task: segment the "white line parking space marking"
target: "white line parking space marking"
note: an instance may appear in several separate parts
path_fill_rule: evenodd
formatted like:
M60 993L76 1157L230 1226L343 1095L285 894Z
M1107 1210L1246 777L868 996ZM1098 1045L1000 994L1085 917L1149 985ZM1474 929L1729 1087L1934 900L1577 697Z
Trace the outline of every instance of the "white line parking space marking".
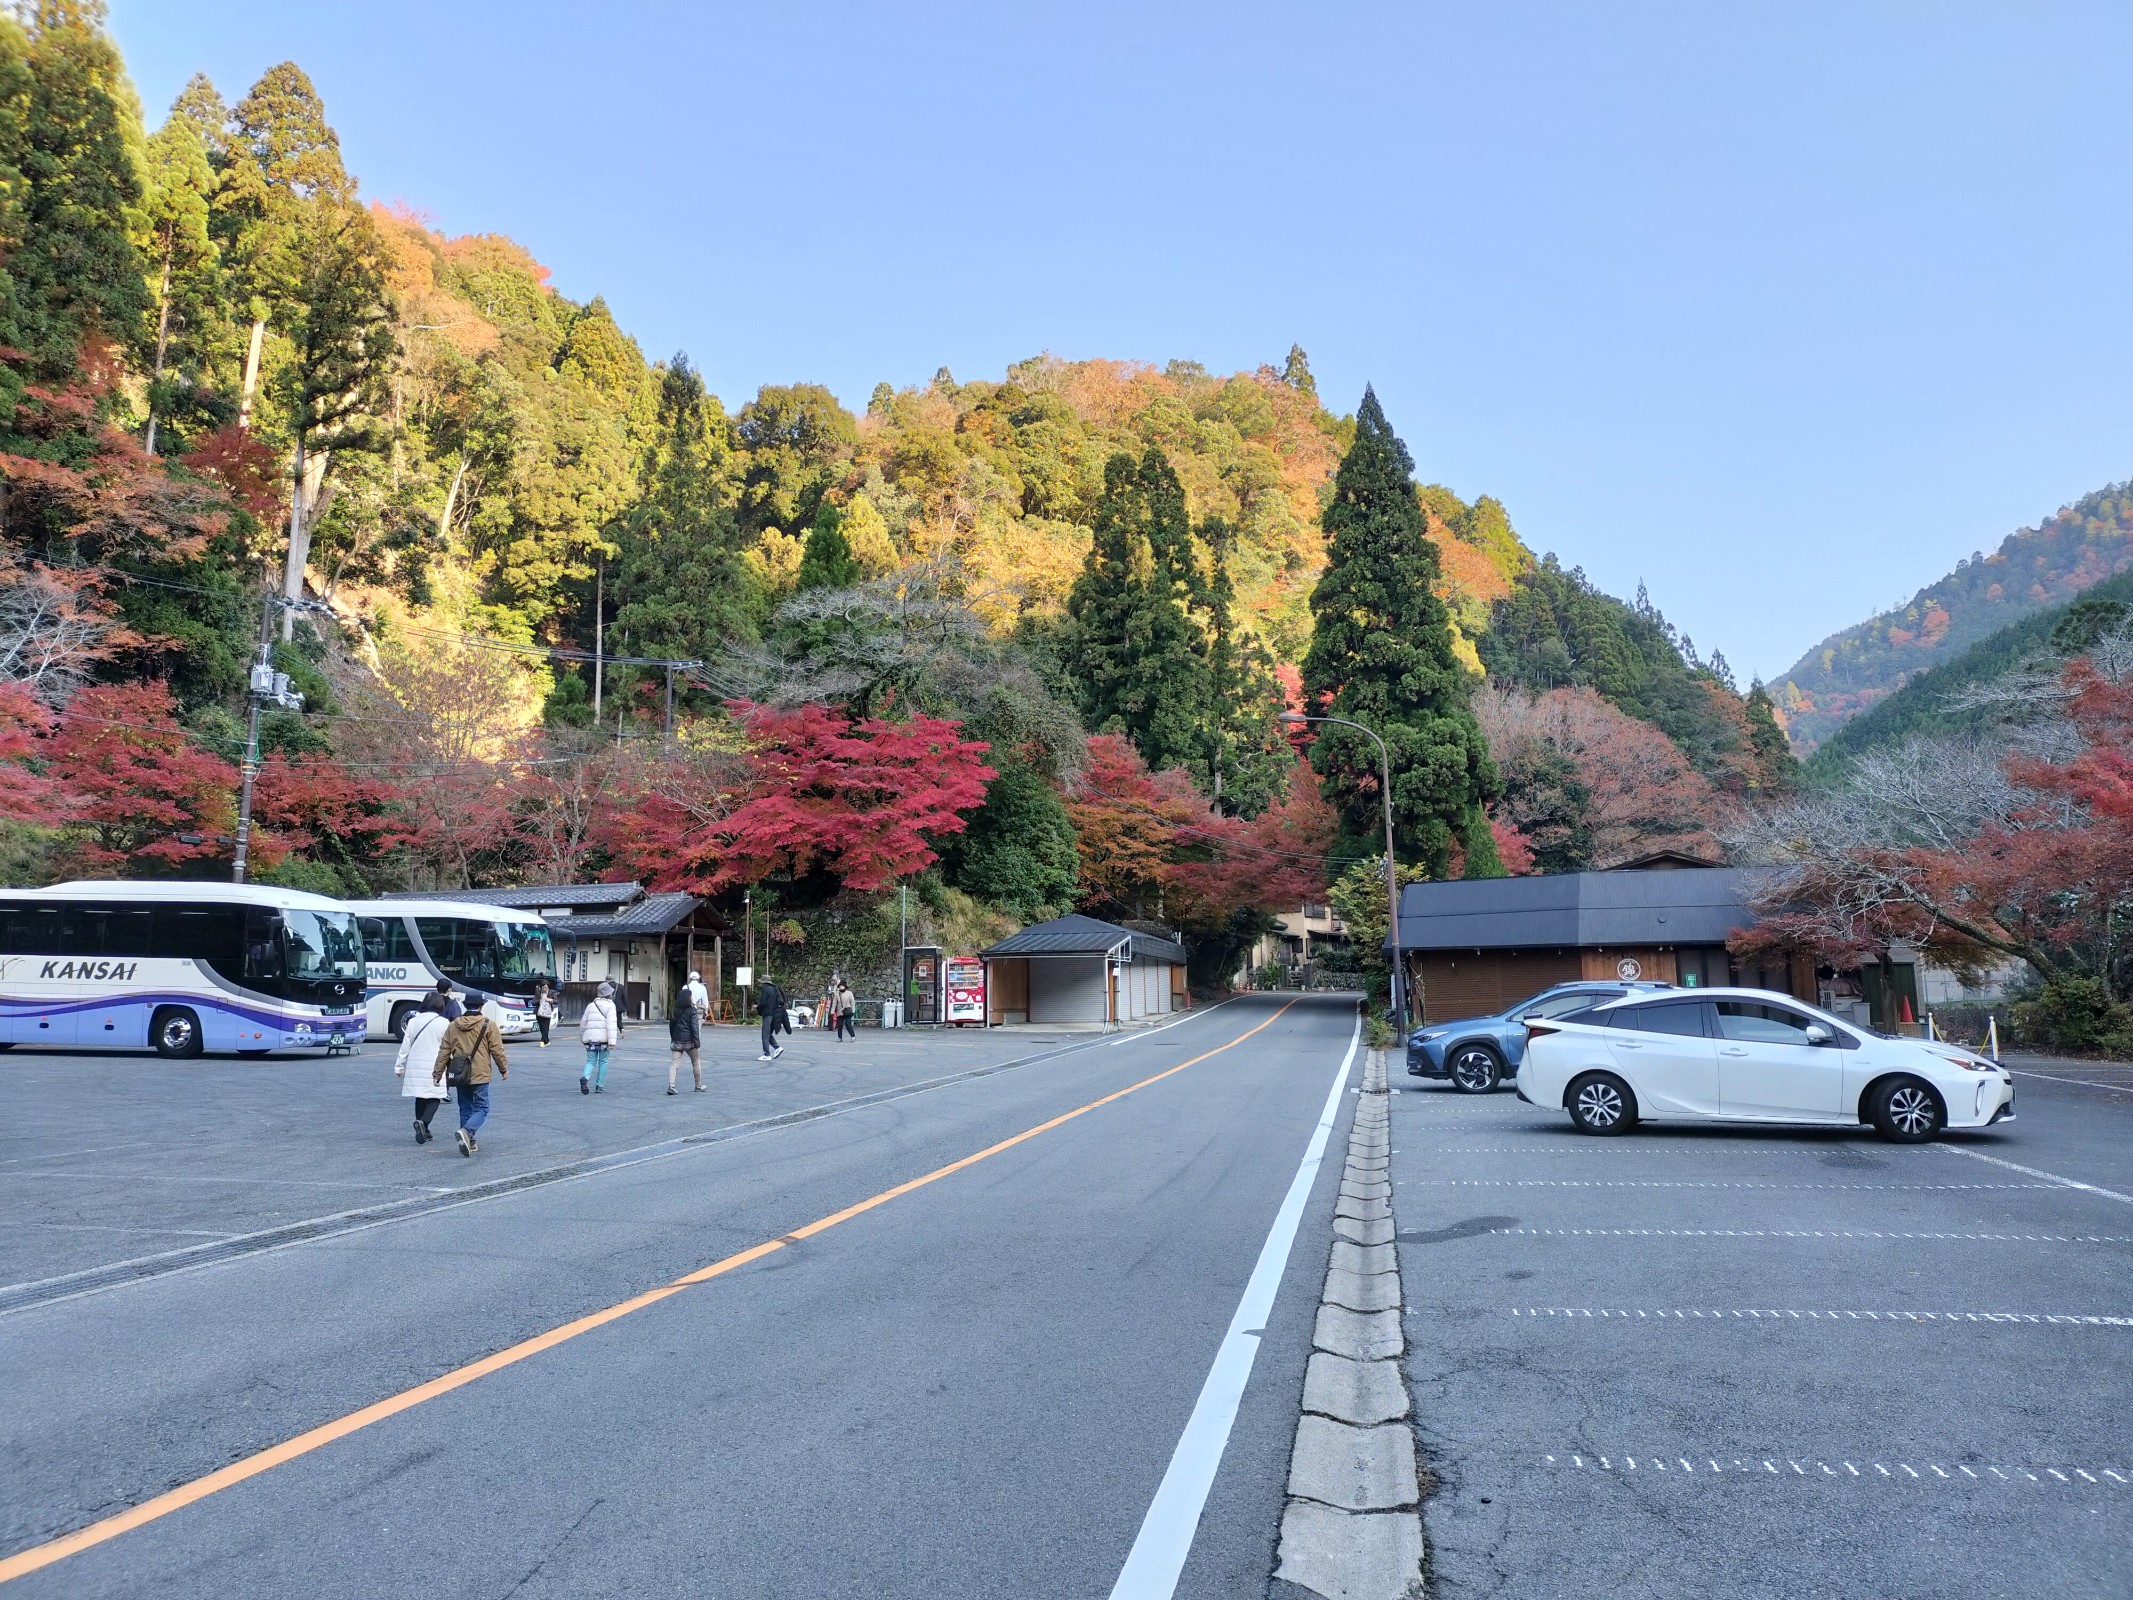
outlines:
M2133 1088L2123 1084L2106 1083L2088 1079L2065 1077L2057 1074L2036 1072L2019 1069L2007 1068L2012 1075L2044 1081L2097 1088L2122 1093L2133 1093Z
M2133 1244L2133 1236L2047 1235L1972 1232L1914 1232L1855 1230L1763 1230L1624 1228L1507 1228L1492 1236L1674 1238L1842 1240L1848 1239L1983 1242L2040 1242L2097 1244Z
M1798 1309L1780 1308L1646 1309L1533 1307L1508 1309L1513 1318L1637 1321L1725 1321L1730 1320L1863 1322L1927 1324L2019 1324L2133 1328L2133 1315L1995 1312Z
M1661 1474L1709 1479L1733 1477L1833 1479L1847 1483L1915 1482L1991 1486L2095 1487L2107 1490L2133 1488L2133 1474L2109 1468L1974 1465L1865 1460L1828 1460L1778 1456L1720 1457L1700 1452L1693 1456L1568 1453L1544 1455L1541 1465L1562 1470Z
M1917 1184L1907 1183L1836 1183L1736 1180L1557 1180L1535 1179L1452 1179L1418 1179L1414 1186L1593 1188L1625 1188L1889 1191L1893 1190L1926 1191L2032 1190L2060 1186L2056 1183Z
M2047 1171L2023 1165L1964 1146L1938 1143L1933 1148L1985 1162L2033 1177L2045 1179L2052 1185L2095 1195L2122 1203L2133 1204L2133 1196Z

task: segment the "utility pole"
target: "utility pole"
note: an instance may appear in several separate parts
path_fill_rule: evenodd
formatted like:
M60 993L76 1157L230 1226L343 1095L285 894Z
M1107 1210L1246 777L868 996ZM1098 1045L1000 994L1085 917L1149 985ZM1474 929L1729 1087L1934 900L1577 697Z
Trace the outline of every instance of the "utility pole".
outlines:
M665 665L665 704L663 737L666 744L671 745L673 737L674 707L674 663L668 661Z
M1388 936L1391 946L1390 998L1397 1026L1404 1032L1407 1025L1407 1010L1405 1002L1404 963L1400 940L1398 892L1390 785L1389 752L1383 739L1372 729L1361 723L1345 718L1284 711L1278 718L1284 724L1321 722L1342 725L1361 731L1376 744L1381 760L1381 795L1385 852L1384 867L1388 909Z
M277 604L286 604L269 590L264 596L258 654L249 674L247 745L241 773L240 803L233 864L233 883L246 883L255 783L260 766L259 734L262 711L269 704L300 711L304 702L302 694L290 688L288 676L274 669L271 662L272 617Z
M595 726L599 723L602 711L604 650L604 555L596 564L595 649L594 666L593 707Z

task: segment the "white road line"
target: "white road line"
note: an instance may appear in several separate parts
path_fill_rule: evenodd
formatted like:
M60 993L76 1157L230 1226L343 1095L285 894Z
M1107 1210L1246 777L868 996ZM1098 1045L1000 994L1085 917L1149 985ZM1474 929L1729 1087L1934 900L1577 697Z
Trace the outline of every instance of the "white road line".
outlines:
M2133 1314L2081 1314L1985 1311L1863 1310L1812 1308L1663 1308L1511 1307L1506 1313L1521 1320L1564 1319L1623 1320L1863 1321L1922 1324L1977 1324L2133 1328ZM1410 1315L1428 1315L1427 1306L1410 1307Z
M2123 1093L2133 1093L2133 1088L2125 1085L2099 1082L2093 1080L2064 1077L2056 1074L2034 1072L2018 1069L2006 1068L2012 1075L2058 1083L2074 1084Z
M1637 1228L1517 1228L1501 1229L1490 1237L1626 1237L1675 1238L1843 1240L1848 1239L1963 1242L2036 1242L2102 1244L2133 1244L2133 1236L2008 1234L2002 1233L1852 1230L1700 1229Z
M1752 1190L1933 1191L2029 1190L2064 1185L2086 1189L2090 1186L2027 1168L2014 1169L2053 1181L2046 1183L1915 1184L1909 1183L1834 1183L1722 1180L1555 1180L1533 1179L1417 1179L1413 1186L1595 1188L1744 1189ZM2101 1189L2097 1192L2133 1202L2133 1198ZM1979 1156L1987 1161L1998 1158Z
M1111 1600L1170 1600L1181 1575L1235 1420L1291 1250L1340 1107L1362 1034L1359 1014L1349 1046L1333 1079L1319 1119L1185 1427L1111 1594Z
M2094 1185L2045 1170L2026 1166L1964 1146L1941 1143L1932 1146L1952 1154L1968 1157L2029 1176L2048 1180L2050 1184L2095 1195L2122 1203L2133 1204L2133 1195Z

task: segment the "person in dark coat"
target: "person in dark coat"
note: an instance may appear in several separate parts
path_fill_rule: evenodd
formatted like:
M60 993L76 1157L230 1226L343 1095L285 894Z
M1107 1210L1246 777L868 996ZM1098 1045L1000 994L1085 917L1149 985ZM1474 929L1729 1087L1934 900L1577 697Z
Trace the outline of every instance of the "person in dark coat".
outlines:
M764 978L757 987L756 1005L761 1021L762 1061L774 1060L783 1053L783 1047L776 1042L778 1031L791 1032L788 1004L782 991L774 981Z
M686 1056L692 1069L695 1091L702 1092L705 1088L700 1061L700 1018L692 989L685 984L673 997L669 1007L670 1063L667 1093L671 1096L677 1093L676 1082L680 1065Z

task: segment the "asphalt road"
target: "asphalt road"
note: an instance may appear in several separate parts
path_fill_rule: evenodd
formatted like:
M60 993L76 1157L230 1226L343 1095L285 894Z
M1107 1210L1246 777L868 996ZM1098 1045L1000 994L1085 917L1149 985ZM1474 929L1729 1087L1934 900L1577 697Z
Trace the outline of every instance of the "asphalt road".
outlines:
M927 1596L1106 1596L1152 1499L1350 1042L1352 1004L1246 998L1158 1032L1064 1042L868 1034L857 1044L813 1042L769 1068L733 1037L713 1093L665 1098L663 1050L624 1060L604 1097L578 1096L561 1046L514 1072L475 1161L411 1142L379 1050L347 1066L6 1058L12 1106L0 1201L50 1225L66 1205L116 1229L183 1220L213 1234L288 1224L305 1203L414 1199L415 1213L115 1285L0 1311L0 1554L22 1551L175 1490L184 1504L4 1586L25 1596ZM1337 1176L1321 1172L1178 1593L1212 1598L1265 1593ZM19 1275L75 1272L187 1240L45 1227L8 1231ZM362 1410L560 1327L568 1336L372 1420ZM208 1495L184 1486L322 1426L335 1437ZM894 1089L916 1090L736 1136L676 1144L735 1124ZM429 1192L605 1158L577 1175L481 1197ZM650 1293L628 1313L579 1331L569 1325Z
M1621 1139L1587 1139L1507 1091L1480 1101L1420 1085L1393 1098L1393 1174L1419 1435L1441 1487L1426 1508L1434 1596L1678 1595L1819 1597L2038 1596L2124 1600L2133 1583L2133 1095L2112 1071L2024 1063L2014 1124L1924 1147L1891 1147L1871 1133L1647 1127Z

